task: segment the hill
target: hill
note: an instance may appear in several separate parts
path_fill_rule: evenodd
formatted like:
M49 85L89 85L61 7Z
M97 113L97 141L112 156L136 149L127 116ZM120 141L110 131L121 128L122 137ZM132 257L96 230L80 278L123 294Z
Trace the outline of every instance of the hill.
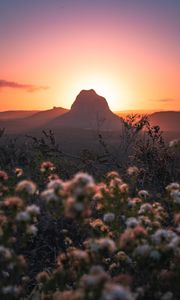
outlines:
M121 129L122 125L122 119L116 115L110 110L106 99L98 95L95 91L91 89L92 90L82 90L76 98L74 102L71 107L70 111L63 115L57 118L48 124L48 128L58 128L62 127L71 128L79 128L97 130L101 130L112 131Z
M7 120L8 119L0 120L0 126L1 128L5 128L7 133L15 133L17 134L33 130L34 129L44 126L51 120L67 112L69 110L59 107L53 107L55 108L49 110L36 112L36 113L25 118L19 118Z
M162 112L156 112L150 115L149 118L152 125L159 125L162 131L167 131L172 132L179 131L180 133L180 112L176 111L164 111Z
M17 110L13 111L6 111L0 112L0 120L9 120L14 119L25 118L33 115L37 113L38 112L40 111L36 110L29 111L24 110Z

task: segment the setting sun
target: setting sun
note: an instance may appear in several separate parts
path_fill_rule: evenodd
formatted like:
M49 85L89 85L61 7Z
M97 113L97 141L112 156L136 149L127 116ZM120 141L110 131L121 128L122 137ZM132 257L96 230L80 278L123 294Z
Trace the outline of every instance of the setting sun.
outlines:
M122 95L120 95L120 90L122 89L115 84L115 79L114 81L106 77L102 77L102 75L100 75L98 76L83 78L77 83L77 90L86 89L94 89L97 93L98 94L104 97L105 97L109 104L109 105L112 109L116 107L117 105L118 100L122 99Z

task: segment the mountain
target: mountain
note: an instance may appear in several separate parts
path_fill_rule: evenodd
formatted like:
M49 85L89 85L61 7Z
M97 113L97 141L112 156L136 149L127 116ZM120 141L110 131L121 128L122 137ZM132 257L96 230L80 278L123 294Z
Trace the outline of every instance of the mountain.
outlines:
M68 111L69 110L59 107L54 107L53 109L42 111L37 112L25 118L21 118L6 120L0 120L0 126L1 128L5 128L7 133L21 133L27 131L33 130L33 129L42 127L43 126L58 116L60 116Z
M119 116L123 118L124 118L129 115L149 115L154 113L156 111L154 110L149 110L135 109L131 109L133 110L129 110L115 111L114 113Z
M90 129L97 130L97 129L110 131L115 130L119 130L122 126L122 119L116 115L111 111L105 98L98 95L95 91L91 89L92 90L82 90L76 98L74 102L71 107L70 111L59 117L58 117L48 124L48 128L58 128L62 127L71 128L77 128Z
M6 111L0 112L0 120L8 120L21 118L25 118L31 116L39 111L37 110L28 111L22 110L17 110L15 111Z
M51 120L64 114L69 110L61 107L55 107L52 109L39 112L25 119L26 124L30 126L37 127L45 125L45 124Z
M180 112L176 111L163 111L161 112L156 112L150 115L149 118L151 124L154 125L159 125L162 131L180 132Z

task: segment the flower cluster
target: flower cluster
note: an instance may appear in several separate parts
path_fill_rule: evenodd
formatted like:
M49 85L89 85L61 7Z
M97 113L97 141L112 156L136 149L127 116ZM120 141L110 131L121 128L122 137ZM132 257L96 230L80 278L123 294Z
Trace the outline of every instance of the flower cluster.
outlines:
M62 180L55 172L56 168L51 162L44 162L39 169L44 181L44 185L20 178L25 173L20 169L16 169L16 182L14 183L6 172L0 170L0 266L0 299L44 299L61 300L65 299L76 300L86 299L91 300L144 300L149 299L178 300L180 295L179 283L180 275L180 183L172 183L167 186L163 196L156 199L146 190L137 190L136 195L131 194L131 186L124 182L118 173L113 171L107 174L103 181L96 183L93 177L83 172L74 175L74 177L66 181ZM134 165L127 170L130 176L135 177L139 171ZM40 265L38 261L44 261Z

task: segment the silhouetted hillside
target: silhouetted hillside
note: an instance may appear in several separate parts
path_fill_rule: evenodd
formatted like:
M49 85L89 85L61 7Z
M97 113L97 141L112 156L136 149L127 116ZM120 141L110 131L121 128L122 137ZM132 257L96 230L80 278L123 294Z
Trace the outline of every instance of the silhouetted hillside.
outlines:
M180 112L170 111L165 111L163 112L157 112L152 114L149 118L152 125L159 125L161 129L161 130L166 131L171 131L175 132L176 131L180 131Z
M38 112L40 111L36 110L28 111L24 110L18 110L14 111L6 111L0 112L0 120L7 120L21 118L25 118L33 115L37 113Z
M37 112L34 114L25 118L21 118L6 120L0 120L0 126L1 128L5 128L7 133L20 133L32 130L43 126L51 120L63 114L68 111L67 109L55 107L55 108L49 110Z
M110 110L106 99L96 94L95 90L82 90L79 94L74 102L71 107L71 110L64 115L57 118L48 124L48 128L58 128L62 127L75 128L92 129L97 130L95 129L106 130L117 130L121 129L122 125L122 119L113 113Z

